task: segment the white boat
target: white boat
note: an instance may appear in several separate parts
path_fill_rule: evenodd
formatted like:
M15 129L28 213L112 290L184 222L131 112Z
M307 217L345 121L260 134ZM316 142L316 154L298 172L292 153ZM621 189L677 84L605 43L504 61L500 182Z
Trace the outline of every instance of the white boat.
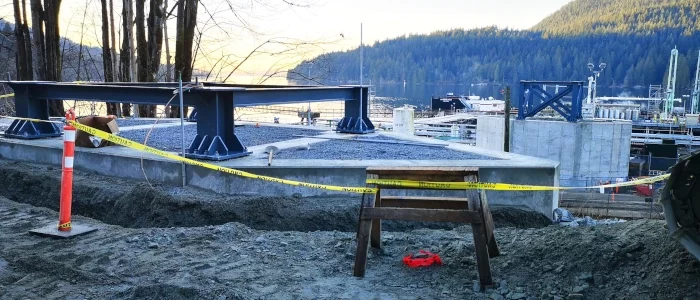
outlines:
M448 93L442 97L432 97L431 106L433 110L451 111L452 110L461 110L473 112L501 112L505 110L505 101L501 100L497 100L492 97L483 100L480 96L470 95L472 96L456 96L452 93Z

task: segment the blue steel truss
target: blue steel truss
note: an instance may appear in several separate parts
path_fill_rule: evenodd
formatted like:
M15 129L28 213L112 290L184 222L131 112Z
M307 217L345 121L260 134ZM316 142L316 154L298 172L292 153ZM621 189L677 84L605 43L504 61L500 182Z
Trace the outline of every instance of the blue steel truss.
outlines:
M519 120L534 116L547 107L550 107L561 115L569 122L576 122L582 118L583 90L583 81L520 81L520 92L518 116ZM560 90L554 95L546 91L543 87L545 85L554 85L559 86ZM564 101L567 95L570 95L570 101Z
M301 103L331 101L345 101L346 105L345 116L338 125L337 132L362 134L374 132L374 126L367 116L368 103L367 98L368 90L366 86L292 86L270 85L245 85L206 83L191 83L183 93L183 105L196 107L189 118L197 121L197 134L186 151L185 157L209 160L224 160L251 154L235 134L234 107L291 103ZM18 117L48 120L49 114L48 100L80 100L157 105L166 104L178 87L178 83L90 83L86 84L24 81L6 83L15 91L16 113ZM51 123L15 120L5 132L6 137L29 139L61 136L60 128ZM362 103L359 95L364 95Z

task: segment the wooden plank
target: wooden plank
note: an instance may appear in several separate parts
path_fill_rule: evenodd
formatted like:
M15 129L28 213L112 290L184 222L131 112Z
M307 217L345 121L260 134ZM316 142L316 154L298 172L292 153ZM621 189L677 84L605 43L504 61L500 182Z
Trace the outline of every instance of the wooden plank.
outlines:
M658 204L653 202L622 202L614 201L590 200L582 200L584 201L576 200L565 200L560 202L560 206L567 206L590 207L601 207L616 206L616 207L648 209L653 206L654 207L662 207Z
M407 208L434 209L459 210L468 210L468 202L460 201L453 201L433 200L429 201L421 200L415 200L409 199L405 200L389 199L382 199L382 207Z
M388 180L407 180L420 181L443 182L462 182L465 175L456 174L458 175L429 175L404 172L400 174L386 175L379 175L379 179Z
M408 208L440 209L461 210L468 210L469 208L468 199L459 198L437 197L420 197L398 196L384 196L382 199L382 206L385 207Z
M477 263L477 268L479 276L481 287L483 289L487 286L491 286L493 283L491 271L490 266L490 262L485 233L485 230L483 224L471 224L472 228L474 241L474 245Z
M368 246L370 235L372 221L368 219L363 219L362 217L367 209L374 205L374 199L365 199L363 196L363 202L361 203L360 214L360 220L358 226L357 239L357 243L353 275L357 277L364 277L366 268Z
M482 221L478 212L462 210L427 209L401 208L386 208L388 207L375 208L369 207L371 208L364 208L361 218L366 219L402 220L407 220L431 222L445 222L468 223L481 223Z
M467 198L459 197L438 197L416 196L384 196L383 195L382 200L414 200L437 201L444 201L463 202L468 203L469 200Z
M372 226L371 230L370 243L371 247L375 248L380 249L382 245L381 240L381 223L382 223L381 219L372 220ZM374 200L374 207L382 207L381 189L379 189L376 194ZM373 174L368 174L367 177L369 179L373 179L378 176ZM372 185L368 185L371 187ZM373 186L376 187L376 185Z
M480 191L481 212L484 223L484 227L486 236L487 243L489 256L490 258L496 257L500 255L500 251L494 234L495 228L489 206L485 191Z
M413 173L417 172L421 175L460 175L464 176L466 172L467 173L471 173L478 172L478 167L456 167L456 169L446 171L437 169L440 167L412 167L408 166L394 167L376 167L367 167L366 171L368 174L385 175L401 175L413 172Z
M366 268L368 249L368 245L371 227L371 220L364 219L360 221L357 237L357 245L353 275L356 277L364 277Z

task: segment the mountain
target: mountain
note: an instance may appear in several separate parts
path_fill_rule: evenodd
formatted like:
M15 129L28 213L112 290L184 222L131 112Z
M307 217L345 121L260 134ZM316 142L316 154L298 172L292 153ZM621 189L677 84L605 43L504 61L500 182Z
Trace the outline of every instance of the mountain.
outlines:
M78 80L89 81L103 81L103 76L102 49L98 47L82 46L78 43L74 42L67 38L61 37L62 69L62 77L63 81L74 81ZM0 74L2 74L2 80L6 80L8 75L11 79L16 79L16 71L17 73L15 58L17 49L15 41L14 31L14 24L0 20Z
M401 82L405 80L410 84L441 83L449 84L488 83L514 84L521 80L584 80L589 74L587 63L607 63L608 67L601 75L599 84L611 86L645 86L662 83L672 49L677 46L680 52L678 70L678 89L684 89L690 86L700 48L700 32L697 15L700 10L691 11L699 0L577 0L563 7L530 30L506 30L493 27L469 30L453 30L401 37L376 43L365 48L364 62L366 79L377 82ZM323 83L356 82L359 77L359 50L354 50L330 53L314 58L310 73L313 80ZM288 79L305 82L309 68L308 60L289 71ZM613 10L618 14L601 14L596 19L589 11L602 11ZM693 28L666 24L675 18L678 24L693 24ZM568 27L568 21L585 25Z
M700 1L696 0L579 0L568 4L536 25L531 29L553 35L567 35L619 33L624 34L630 33L651 35L657 31L671 28L682 30L685 35L691 35L700 31L700 20L696 17L700 9Z

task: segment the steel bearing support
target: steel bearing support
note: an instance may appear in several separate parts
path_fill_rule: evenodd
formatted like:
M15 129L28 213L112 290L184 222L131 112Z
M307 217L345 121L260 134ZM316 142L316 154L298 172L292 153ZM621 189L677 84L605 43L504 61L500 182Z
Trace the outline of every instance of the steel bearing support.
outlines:
M518 117L519 120L534 116L547 107L550 107L561 115L569 122L576 122L582 118L583 92L583 82L579 81L520 81L520 93ZM563 86L564 89L553 95L546 91L542 85L554 85ZM570 95L570 100L568 104L564 102L565 97Z
M353 95L356 100L352 101L345 101L345 115L337 125L336 131L343 133L362 134L373 133L375 128L368 116L369 98L368 87L357 88L353 89Z
M203 97L197 106L197 134L186 151L185 156L189 158L212 160L223 160L250 155L251 154L235 134L234 118L233 114L234 104L233 94L223 92Z
M26 139L33 139L59 137L62 135L59 125L55 123L28 121L29 120L14 120L11 124L5 131L4 135L11 138ZM15 89L15 99L16 115L21 117L45 120L49 120L49 101L46 99L31 98L28 87Z

